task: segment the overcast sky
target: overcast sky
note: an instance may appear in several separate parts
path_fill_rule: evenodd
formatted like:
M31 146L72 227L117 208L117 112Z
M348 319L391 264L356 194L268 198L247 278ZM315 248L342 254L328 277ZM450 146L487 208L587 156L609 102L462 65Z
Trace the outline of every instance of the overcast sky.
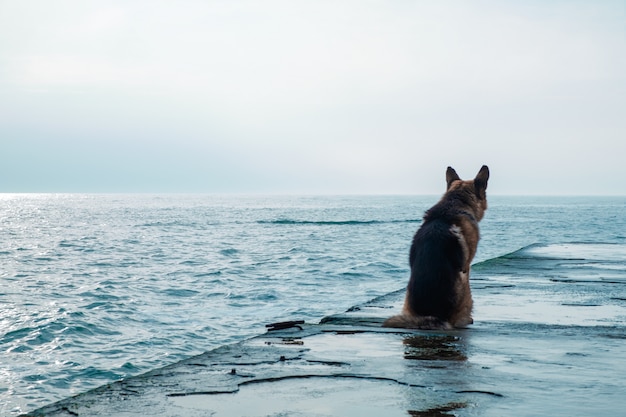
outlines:
M172 1L0 0L0 192L140 192L440 194L444 191L446 166L453 165L462 178L472 178L484 163L491 168L490 192L494 194L626 194L626 14L624 1L345 1L337 0L295 1Z

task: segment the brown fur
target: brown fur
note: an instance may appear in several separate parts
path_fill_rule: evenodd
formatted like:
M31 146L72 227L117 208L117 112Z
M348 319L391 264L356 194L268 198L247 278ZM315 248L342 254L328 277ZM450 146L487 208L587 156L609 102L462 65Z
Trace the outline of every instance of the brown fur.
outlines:
M446 174L447 190L439 202L425 213L423 223L414 236L410 254L411 275L407 289L404 306L401 314L388 319L384 322L383 327L427 329L446 329L461 328L473 323L471 314L473 305L469 283L470 265L476 252L479 239L478 222L482 219L487 208L486 191L489 171L487 166L483 166L475 178L467 181L461 180L453 168L448 167Z

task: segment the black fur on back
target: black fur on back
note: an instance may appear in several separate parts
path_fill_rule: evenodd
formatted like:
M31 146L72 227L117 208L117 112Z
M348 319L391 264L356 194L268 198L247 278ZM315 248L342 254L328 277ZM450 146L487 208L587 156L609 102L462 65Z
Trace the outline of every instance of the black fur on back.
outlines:
M414 314L422 316L434 316L444 321L450 318L457 301L457 295L455 291L455 284L463 268L464 260L463 249L456 235L450 231L458 216L470 214L451 211L445 202L441 202L425 213L424 222L413 238L409 259L411 270L411 276L408 289L411 295L410 299L410 308Z

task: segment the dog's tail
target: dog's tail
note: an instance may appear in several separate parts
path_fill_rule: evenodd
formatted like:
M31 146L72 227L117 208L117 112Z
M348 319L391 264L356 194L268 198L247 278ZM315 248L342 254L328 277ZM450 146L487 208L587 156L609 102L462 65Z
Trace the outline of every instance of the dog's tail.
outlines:
M402 314L391 317L384 322L382 326L384 327L412 329L431 330L452 330L453 326L448 322L434 316L411 316Z

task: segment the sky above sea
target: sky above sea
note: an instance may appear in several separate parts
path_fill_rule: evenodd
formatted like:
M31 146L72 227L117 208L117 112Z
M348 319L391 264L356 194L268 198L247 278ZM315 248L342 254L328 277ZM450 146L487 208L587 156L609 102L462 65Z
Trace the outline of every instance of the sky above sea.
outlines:
M626 195L623 160L626 151L626 7L623 1L378 1L187 1L183 2L147 1L25 0L0 2L0 192L169 192L328 194L438 194L444 191L446 166L453 166L462 178L473 178L484 163L491 168L490 193L507 195Z

